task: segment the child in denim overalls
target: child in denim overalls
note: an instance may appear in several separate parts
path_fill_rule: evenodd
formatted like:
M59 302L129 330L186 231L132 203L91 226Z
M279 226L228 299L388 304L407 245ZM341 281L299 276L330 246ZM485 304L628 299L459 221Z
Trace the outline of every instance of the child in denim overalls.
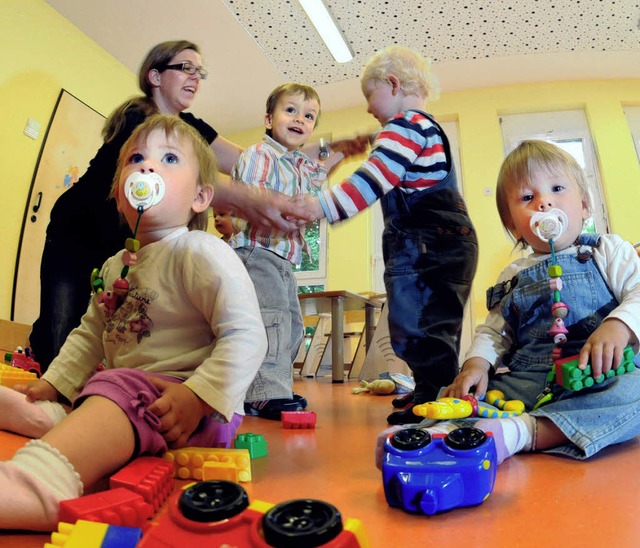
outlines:
M463 313L477 265L478 248L476 234L456 184L456 177L448 140L443 130L423 108L433 89L428 61L415 51L401 46L392 46L377 53L368 63L363 72L361 83L369 111L383 126L373 143L369 158L349 179L321 193L316 215L333 223L350 218L380 199L384 218L383 247L390 339L395 353L409 364L415 380L413 399L404 410L390 414L387 420L391 425L421 421L410 409L415 405L435 399L441 387L451 384L458 371L458 359Z
M553 363L554 337L548 333L554 318L551 309L555 299L550 284L549 265L556 263L562 267L562 301L569 307L564 322L567 342L559 347L563 357L579 354L580 367L591 363L594 378L620 366L624 347L631 345L637 354L640 331L640 260L632 246L617 235L581 234L583 222L589 215L590 200L583 172L571 156L552 144L540 141L525 141L507 156L501 169L497 187L497 203L502 222L514 239L534 249L529 257L517 260L504 270L497 285L487 291L489 314L485 323L479 326L461 372L444 395L459 398L473 390L480 397L489 389L502 390L508 399L522 399L528 412L518 417L506 419L483 419L475 423L477 427L495 434L500 462L518 451L543 451L585 460L606 446L630 440L640 434L640 373L638 369L577 392L555 390L552 402L531 411L546 387L546 377ZM533 215L552 210L561 212L561 234L554 239L555 258L550 253L550 245L530 222ZM497 366L507 366L508 373L496 373ZM435 428L450 428L442 423Z

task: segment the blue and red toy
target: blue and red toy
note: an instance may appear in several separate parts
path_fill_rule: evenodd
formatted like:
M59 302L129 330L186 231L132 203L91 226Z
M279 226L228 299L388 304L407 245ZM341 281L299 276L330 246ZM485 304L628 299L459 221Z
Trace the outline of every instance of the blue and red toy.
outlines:
M427 431L415 428L410 428L398 431L385 442L382 470L385 495L389 506L401 508L408 512L430 515L460 507L477 505L483 502L492 492L495 483L497 468L497 454L492 434L473 428L462 427L454 430L447 435L441 434L430 435Z
M170 498L167 511L143 536L137 548L161 548L181 546L231 546L256 548L285 547L306 548L316 547L341 548L364 548L369 546L362 524L358 520L348 519L343 528L342 517L336 508L325 502L309 499L294 500L275 505L261 501L250 503L246 492L239 484L218 480L190 484Z

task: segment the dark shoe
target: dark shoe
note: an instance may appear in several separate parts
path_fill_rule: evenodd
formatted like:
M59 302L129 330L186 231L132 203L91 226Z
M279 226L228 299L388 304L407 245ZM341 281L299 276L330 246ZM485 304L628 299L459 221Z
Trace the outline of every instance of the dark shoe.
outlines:
M410 407L401 411L394 412L390 414L387 418L388 424L396 425L413 424L421 423L424 418L416 415L413 412L413 408L415 404L410 404Z
M404 408L409 404L413 402L414 392L413 390L408 393L402 394L393 399L392 402L393 407L398 408Z
M276 399L245 403L244 406L245 415L250 416L257 416L271 420L280 420L282 411L303 411L307 406L307 400L303 397L294 393L292 399Z

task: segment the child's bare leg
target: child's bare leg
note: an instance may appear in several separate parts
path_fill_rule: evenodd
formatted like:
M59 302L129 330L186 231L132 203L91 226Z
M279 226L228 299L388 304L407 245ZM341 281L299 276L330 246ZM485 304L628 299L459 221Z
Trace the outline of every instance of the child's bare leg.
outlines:
M133 428L126 414L112 400L99 396L91 396L58 425L44 436L42 440L60 451L69 460L80 476L85 486L90 486L122 466L131 458L135 447L135 438Z
M99 396L92 396L57 425L40 440L34 440L18 451L11 461L0 463L0 529L52 530L58 521L59 501L82 496L83 485L91 485L122 466L130 459L135 447L135 438L133 428L126 414L112 401Z
M566 444L569 440L559 428L551 421L545 418L540 417L536 417L537 423L536 427L535 450L544 450Z

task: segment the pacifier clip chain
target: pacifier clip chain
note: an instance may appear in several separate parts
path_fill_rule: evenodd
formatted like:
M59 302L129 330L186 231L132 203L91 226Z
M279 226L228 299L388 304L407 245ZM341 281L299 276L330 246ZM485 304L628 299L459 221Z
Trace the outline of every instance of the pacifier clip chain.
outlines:
M104 303L111 309L115 310L124 302L129 290L129 284L126 279L130 266L136 265L137 259L137 253L140 248L140 242L136 238L142 215L144 212L144 206L140 205L136 207L138 215L135 228L132 237L127 238L125 242L125 250L122 257L123 266L120 277L114 281L112 291L108 291L103 295L105 289L104 284L104 280L101 276L98 268L94 269L91 276L91 284L93 292L97 295L100 303Z
M554 239L548 239L551 255L551 264L548 269L548 273L550 277L550 288L553 293L553 303L551 308L551 312L554 319L551 327L548 332L553 338L555 346L552 352L552 357L554 362L558 360L562 357L562 347L566 344L568 331L566 328L563 321L568 315L568 307L561 299L561 292L563 287L562 272L562 267L558 264L555 252L554 243Z

